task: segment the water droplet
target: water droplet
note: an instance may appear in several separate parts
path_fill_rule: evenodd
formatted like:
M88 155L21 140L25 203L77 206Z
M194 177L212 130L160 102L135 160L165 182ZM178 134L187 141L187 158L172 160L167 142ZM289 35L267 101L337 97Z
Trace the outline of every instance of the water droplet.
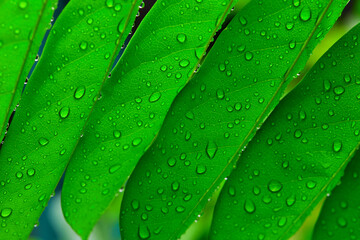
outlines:
M150 236L150 232L148 228L148 227L141 225L139 225L138 231L138 235L140 238L141 239L149 239L151 235Z
M139 209L139 207L140 205L138 200L133 200L131 203L133 209L135 210Z
M177 41L181 43L184 43L185 42L187 37L185 36L187 35L181 33L177 35Z
M286 203L288 207L289 205L289 207L293 205L294 205L294 204L296 201L296 199L294 195L291 196L286 199Z
M60 118L64 119L68 117L70 113L70 108L68 107L64 107L60 109L59 114Z
M35 169L31 168L27 170L27 175L30 177L34 175L35 173Z
M183 206L177 206L176 208L176 212L181 213L185 211L185 207Z
M298 129L294 132L295 139L296 138L300 138L302 135L302 131Z
M118 130L114 130L113 133L114 138L120 138L121 136L121 132Z
M345 92L345 88L341 86L337 86L333 88L335 89L333 90L336 95L340 95L344 93Z
M154 92L149 98L149 102L153 103L154 102L158 101L161 97L161 93L159 92Z
M196 173L199 174L204 174L207 170L206 166L205 166L201 164L197 166L196 169Z
M342 142L339 140L335 140L333 143L333 148L334 152L339 152L342 148Z
M307 188L312 189L316 187L316 182L310 180L310 182L309 180L306 184Z
M246 52L245 54L245 58L247 61L251 61L253 58L253 53L249 52Z
M282 189L282 185L279 181L275 180L271 180L268 184L268 189L269 191L274 193L278 192Z
M81 48L79 49L86 50L87 49L88 43L86 41L82 41L79 46Z
M74 93L74 98L76 99L80 99L85 95L86 89L84 86L81 86L77 88Z
M184 68L188 66L190 63L190 61L186 59L184 59L179 62L180 67Z
M1 210L1 215L0 213L1 217L5 218L9 217L12 213L12 209L10 208L5 208Z
M216 143L212 141L209 141L206 146L206 150L207 156L211 159L213 159L218 149L218 147Z
M293 6L295 7L299 7L300 5L300 0L293 0Z
M222 99L224 99L225 95L224 91L222 89L218 89L216 92L217 98L221 100Z
M49 142L49 140L45 138L40 138L38 141L38 143L42 146L46 146Z
M300 15L300 19L305 22L310 20L311 18L311 9L309 7L305 7L301 10Z
M345 228L347 226L347 222L345 218L341 217L340 217L337 219L337 223L340 227Z
M29 4L25 1L20 1L18 6L19 6L20 9L25 9L28 5Z
M176 162L176 159L174 157L170 157L167 161L168 165L171 167L175 166Z
M142 140L142 138L135 138L134 140L133 138L132 144L133 146L137 146L141 144Z
M114 173L121 168L121 165L117 164L118 165L114 165L109 168L109 173L112 174Z
M249 199L248 199L246 200L245 201L244 206L244 210L248 213L252 214L253 213L256 211L256 207L253 201Z
M106 0L106 6L110 8L114 6L114 0Z

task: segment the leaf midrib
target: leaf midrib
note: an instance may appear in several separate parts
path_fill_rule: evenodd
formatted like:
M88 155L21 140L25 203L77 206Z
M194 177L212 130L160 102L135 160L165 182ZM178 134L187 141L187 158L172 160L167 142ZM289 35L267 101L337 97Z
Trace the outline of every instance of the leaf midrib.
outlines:
M15 93L19 85L21 76L22 76L24 69L28 59L33 42L37 32L46 7L49 1L50 0L45 0L43 3L42 8L40 12L39 16L35 25L35 29L29 41L29 44L25 54L24 60L21 66L20 71L17 78L15 86L12 91L11 90L12 95L9 106L8 107L6 111L4 122L1 127L0 136L1 136L4 130L5 125L7 125L7 121L11 107L13 104L15 96Z
M291 72L302 55L302 54L315 33L317 29L334 0L330 0L328 4L317 21L314 28L305 42L300 51L298 55L291 66L287 71L282 81L275 92L273 96L268 103L257 119L255 123L246 136L235 153L230 159L226 165L220 173L212 183L206 190L202 196L197 203L179 225L182 226L189 218L205 197L210 190L211 190L231 164L237 157L242 148L245 146L253 132L256 131L260 121L271 105L275 98L279 93L286 80L289 76ZM178 227L177 229L171 237L172 238L177 235L177 233L182 227Z

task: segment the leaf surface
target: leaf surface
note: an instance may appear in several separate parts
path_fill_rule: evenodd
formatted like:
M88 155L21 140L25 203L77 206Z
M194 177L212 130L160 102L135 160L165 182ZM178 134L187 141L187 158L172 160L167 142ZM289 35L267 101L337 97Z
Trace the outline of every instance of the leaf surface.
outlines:
M134 19L141 1L120 0L116 1L103 0L99 1L87 0L71 0L57 20L49 36L40 61L35 69L23 94L22 99L14 117L5 142L0 152L0 211L8 213L2 218L4 228L0 232L0 239L13 239L26 238L30 233L60 179L81 134L83 128L95 102L98 98L98 93L112 66L112 62L131 27L131 23Z
M212 239L223 239L230 230L240 239L287 239L294 234L321 199L334 188L343 173L345 167L357 148L360 139L359 108L359 70L360 50L359 45L360 24L337 42L317 63L298 86L288 95L283 99L264 124L242 155L235 170L231 174L222 191L216 206L213 220L212 233Z
M34 62L37 53L46 30L50 27L50 20L57 2L56 0L32 1L14 0L16 1L0 1L0 22L2 23L0 27L0 117L0 143L3 138L6 130L8 121L12 112L19 101L22 89L27 76Z
M102 98L95 107L89 123L68 167L62 193L62 201L63 211L69 223L75 228L86 232L90 231L106 208L129 176L140 158L152 142L160 128L173 99L193 74L194 70L202 59L202 55L231 8L236 3L232 0L209 0L203 1L185 0L183 1L158 1L144 19L134 35L115 69L113 70L111 78L105 85L102 92Z
M356 239L360 238L360 234L358 230L360 229L359 221L360 211L359 207L360 203L359 197L360 189L359 179L360 169L360 153L358 150L357 152L346 168L345 173L341 180L341 184L332 191L330 197L326 199L325 203L322 209L314 230L313 237L314 240L319 239Z
M175 99L156 140L140 161L127 184L120 217L122 236L126 239L134 239L151 237L155 239L176 239L194 221L213 192L229 174L240 152L244 148L264 119L274 107L290 79L302 68L315 45L333 24L347 1L278 1L252 1L234 17L227 27L220 35L199 71Z

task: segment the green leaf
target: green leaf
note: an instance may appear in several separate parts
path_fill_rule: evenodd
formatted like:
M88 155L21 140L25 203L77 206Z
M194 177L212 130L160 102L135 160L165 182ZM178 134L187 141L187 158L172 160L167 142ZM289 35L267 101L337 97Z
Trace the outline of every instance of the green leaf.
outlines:
M252 1L234 18L220 35L199 71L174 101L155 142L141 159L127 185L120 215L122 236L125 239L132 239L152 237L156 239L176 239L194 221L214 191L229 174L239 155L262 122L278 101L287 84L304 65L309 55L319 40L335 22L346 2L326 0L318 1L278 1Z
M135 17L140 1L121 0L115 1L71 0L60 15L50 33L41 58L27 85L11 125L5 142L0 152L0 210L9 213L2 221L3 227L0 233L0 239L19 239L28 236L60 179L80 136L84 125L98 97L98 93L112 66L112 62L131 27L131 23Z
M288 239L301 225L305 219L322 198L334 188L343 172L345 167L357 148L360 139L359 108L359 84L360 50L359 43L360 25L358 25L334 45L317 63L295 90L285 97L270 116L242 155L236 169L231 174L222 191L216 206L213 220L212 233L212 239L223 239L230 231L240 239Z
M203 1L185 0L183 1L158 1L142 22L113 72L110 80L105 85L102 92L102 98L95 107L84 134L69 164L64 183L62 194L62 208L67 220L77 232L89 233L99 218L131 173L140 158L152 142L160 128L172 101L193 74L201 60L202 55L231 8L235 4L233 0L209 0Z
M345 173L341 180L341 185L337 186L331 193L330 197L326 199L324 206L322 208L321 213L315 227L313 239L356 239L360 238L359 230L359 223L358 221L360 213L359 207L360 203L359 193L360 193L359 175L360 171L360 153L358 150L357 152L346 168ZM343 166L340 172L342 172Z
M0 71L0 141L3 139L7 126L8 121L12 112L19 101L25 80L34 62L37 53L46 30L50 27L50 22L57 0L33 1L15 0L13 1L0 1L0 22L2 23L0 27L0 60L1 64Z

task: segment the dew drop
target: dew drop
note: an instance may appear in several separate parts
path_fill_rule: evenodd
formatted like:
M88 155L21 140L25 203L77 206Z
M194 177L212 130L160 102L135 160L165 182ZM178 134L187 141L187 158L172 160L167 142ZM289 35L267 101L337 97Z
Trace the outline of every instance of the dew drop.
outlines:
M121 136L121 132L118 130L114 130L113 133L114 138L120 138Z
M141 225L139 225L138 231L138 235L140 238L141 239L149 239L151 235L150 236L150 232L148 228L148 227Z
M38 143L42 146L46 146L49 142L49 140L45 138L40 138L38 141Z
M204 174L207 170L206 166L205 166L201 164L197 166L196 169L196 173L199 174Z
M216 153L218 149L218 147L216 143L212 141L209 141L206 146L206 153L209 158L212 159L214 158Z
M247 213L251 214L255 212L256 211L256 207L253 201L249 199L248 199L246 200L245 201L244 205L244 209Z
M342 148L342 142L339 140L335 140L333 143L333 148L334 152L339 152Z
M81 48L79 49L86 50L87 49L88 43L86 41L82 41L79 46Z
M1 210L1 215L0 213L1 217L5 218L9 217L12 213L12 209L10 208L5 208Z
M311 18L311 11L309 7L305 7L301 10L300 15L300 19L305 22L310 20Z
M84 86L81 86L77 88L74 93L74 98L76 99L80 99L85 95L86 89Z
M109 173L112 174L119 170L121 167L121 165L117 164L118 165L114 165L109 168Z
M185 34L180 33L180 34L177 35L177 41L180 43L184 43L185 42L187 38Z
M68 117L70 113L70 108L68 107L64 107L60 109L59 114L60 118L64 119Z
M133 138L132 144L133 146L137 146L141 144L142 140L142 138L135 138L134 140Z
M279 181L275 180L271 180L268 184L268 190L271 192L275 193L279 192L282 188L282 185Z
M245 55L245 60L250 61L253 59L253 53L249 52L246 52Z
M161 93L159 92L154 92L149 98L149 102L153 103L154 102L158 101L161 97Z

